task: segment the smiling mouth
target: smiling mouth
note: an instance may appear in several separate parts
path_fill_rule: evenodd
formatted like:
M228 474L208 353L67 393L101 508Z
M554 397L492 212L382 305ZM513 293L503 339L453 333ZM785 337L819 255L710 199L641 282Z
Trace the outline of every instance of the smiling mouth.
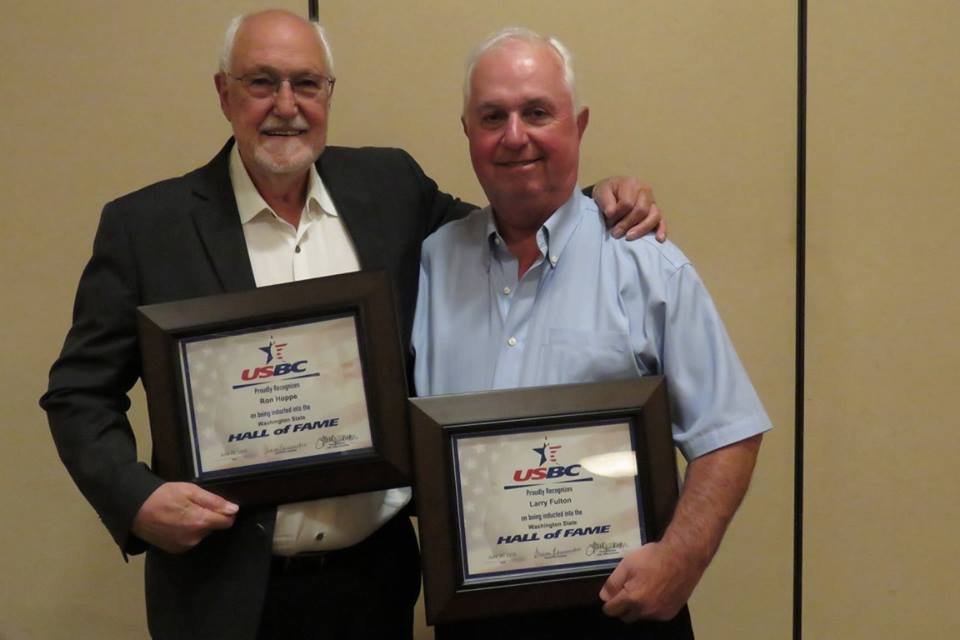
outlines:
M541 158L535 158L533 159L529 159L510 161L505 161L494 163L498 166L506 168L518 168L522 167L531 166L535 164L541 160Z
M293 137L298 136L306 132L302 130L264 130L260 132L264 135L276 137Z

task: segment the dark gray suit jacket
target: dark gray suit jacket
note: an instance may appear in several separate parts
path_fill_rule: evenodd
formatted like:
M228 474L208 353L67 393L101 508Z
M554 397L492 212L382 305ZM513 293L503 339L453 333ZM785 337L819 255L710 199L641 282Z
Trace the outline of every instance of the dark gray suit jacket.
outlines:
M150 548L130 532L132 521L143 502L163 482L137 459L135 440L125 413L130 406L127 392L142 374L134 316L136 306L255 288L255 283L229 178L228 163L231 140L209 164L178 178L157 183L109 203L104 209L94 243L93 254L79 281L71 328L60 356L51 369L49 389L41 399L59 454L76 483L125 553L148 552L146 571L147 609L151 632L158 638L246 638L255 635L269 569L275 508L243 509L231 530L212 534L188 554L172 555ZM391 274L396 292L406 352L417 288L421 240L444 222L466 214L473 208L441 192L409 155L398 149L327 147L316 166L354 242L362 268L384 268Z

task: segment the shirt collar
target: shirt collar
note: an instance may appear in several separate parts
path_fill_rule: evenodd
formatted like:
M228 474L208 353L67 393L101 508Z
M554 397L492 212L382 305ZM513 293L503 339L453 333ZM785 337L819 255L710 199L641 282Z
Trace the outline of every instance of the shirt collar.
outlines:
M276 215L260 194L253 183L240 157L237 145L235 143L230 153L229 172L241 222L244 225L265 210ZM319 215L323 213L330 215L337 216L336 208L317 171L315 165L311 163L308 175L306 206L307 215Z
M573 233L579 224L583 202L590 200L580 192L579 188L575 188L570 198L547 219L537 233L537 242L542 254L546 256L551 267L556 267ZM496 251L501 250L506 251L506 245L498 231L492 211L492 207L488 206L482 211L486 219L485 228L489 251L485 253L485 260L488 267L491 255L495 255Z

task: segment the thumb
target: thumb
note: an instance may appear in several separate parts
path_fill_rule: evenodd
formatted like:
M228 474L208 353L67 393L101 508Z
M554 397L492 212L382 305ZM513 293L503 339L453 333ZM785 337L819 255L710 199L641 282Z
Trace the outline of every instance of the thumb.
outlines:
M604 614L610 617L618 618L626 614L630 611L631 605L628 594L624 591L620 591L602 606L602 610Z
M194 486L194 490L190 493L189 498L192 502L206 509L225 515L231 516L236 514L239 510L239 506L213 493L196 486Z
M610 180L603 180L594 186L593 195L595 201L600 209L605 215L609 215L615 208L617 201L615 192Z
M608 602L618 594L622 589L627 576L627 571L621 561L608 578L601 589L599 596L604 602Z

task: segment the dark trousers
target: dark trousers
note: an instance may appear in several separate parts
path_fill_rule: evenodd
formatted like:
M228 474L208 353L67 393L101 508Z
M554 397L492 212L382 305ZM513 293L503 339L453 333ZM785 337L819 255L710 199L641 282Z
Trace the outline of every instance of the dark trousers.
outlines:
M435 626L436 640L478 640L482 639L503 640L666 640L694 640L689 612L686 605L675 618L667 622L643 622L627 625L614 618L604 615L599 604L595 607L580 609L571 609L527 615L496 618Z
M420 581L419 555L411 523L405 515L399 515L363 542L347 549L323 553L303 554L289 558L275 557L272 564L266 599L257 638L261 640L293 640L351 638L412 639L413 608L419 594Z

